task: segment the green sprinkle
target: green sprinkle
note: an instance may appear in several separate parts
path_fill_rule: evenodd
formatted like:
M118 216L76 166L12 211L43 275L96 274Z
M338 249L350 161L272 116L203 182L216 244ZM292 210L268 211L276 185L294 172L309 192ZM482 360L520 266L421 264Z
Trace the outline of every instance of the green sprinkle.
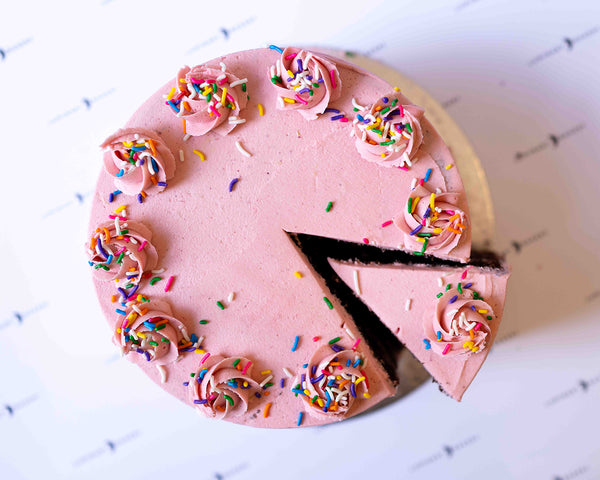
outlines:
M389 111L390 109L390 107L389 106L379 111L381 112L378 112L382 115L383 115Z
M340 339L341 341L341 337L336 337L334 338L327 343L330 345L331 345L339 341Z
M154 277L150 280L150 285L154 285L157 282L161 280L162 280L162 278L158 276Z
M424 241L422 249L420 253L423 254L424 254L425 251L428 243L428 239L426 238L425 237L425 241Z
M121 234L128 234L129 232L129 230L127 229L123 230L121 230Z
M360 110L357 108L353 108L353 112L354 110L355 112Z
M124 252L122 252L122 254L121 252L117 258L117 263L121 263L124 255Z
M462 285L461 287L461 282L459 282L458 285L457 289L458 289L459 294L463 294Z
M413 198L411 197L409 197L408 202L408 208L407 210L409 214L411 213L412 209Z
M96 269L101 268L105 270L106 271L110 270L108 269L110 268L103 264L97 264L93 267Z
M313 90L309 90L309 96L313 96L314 93Z
M212 85L213 93L216 93L217 92L217 88L218 88L216 83L213 83Z
M326 212L329 212L331 209L333 205L333 202L329 201L326 208Z
M316 395L311 399L311 403L313 403L318 399L318 395Z
M204 325L208 323L208 320L201 320L200 319L199 324Z
M396 97L392 102L391 107L393 107L398 103L398 99Z
M327 297L323 297L323 299L329 308L329 309L333 309L333 306L329 299Z
M378 129L372 129L373 132L377 133L381 136L382 135L382 131Z
M190 373L190 377L194 378L195 377L195 373Z
M229 395L223 394L223 396L232 407L234 404L233 400Z
M431 238L432 236L432 234L430 233L419 233L415 236L423 238Z
M170 343L170 340L168 338L163 337L162 336L161 341L165 343Z
M479 299L480 297L478 292L473 292L473 298L475 299Z
M423 256L424 254L423 252L413 251L413 254L417 256Z
M413 133L413 131L409 123L407 123L405 128L406 128L409 133Z
M149 341L148 343L153 346L157 347L158 345L158 343L154 341Z
M225 307L221 301L217 301L216 303L218 307L222 310L226 309L225 308Z
M233 364L233 367L235 367L239 364L240 360L239 358L235 360Z
M443 294L444 293L439 293L435 296L438 298L440 298Z
M345 54L346 56L350 57L354 57L355 55L354 53L350 51L346 51Z
M158 326L153 330L158 331L164 329L167 325L168 324L163 324Z
M380 144L378 145L383 146L390 145L395 143L395 140L393 139L385 142L380 142Z
M272 382L269 382L265 384L264 387L264 388L268 388L274 385Z
M242 91L245 92L246 92L247 86L246 88L246 83L242 83Z
M491 316L487 316L486 319L488 320L492 320L493 317Z
M276 84L278 83L275 77L273 77L272 79L271 77L271 81L274 85L278 85Z
M451 290L449 289L453 286L450 284L449 283L446 287L446 289L445 291Z
M128 289L129 289L133 287L133 283L130 283L128 284L123 288Z
M206 102L209 103L212 97L212 93L208 93L208 94L206 98Z
M315 88L319 88L320 87L318 83L313 83L313 85Z

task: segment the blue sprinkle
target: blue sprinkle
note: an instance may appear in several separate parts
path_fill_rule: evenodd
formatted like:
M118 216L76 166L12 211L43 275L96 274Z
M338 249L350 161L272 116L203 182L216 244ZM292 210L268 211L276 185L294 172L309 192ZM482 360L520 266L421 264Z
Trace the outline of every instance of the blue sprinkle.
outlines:
M294 340L294 342L293 346L291 350L292 352L296 351L296 350L298 346L299 340L299 336L296 336Z
M191 337L190 335L190 339L192 343L196 343L198 339L198 337L195 333L192 333Z
M197 378L200 380L202 380L208 371L208 368L204 368L199 374Z
M228 189L229 192L232 192L235 185L239 180L239 178L234 178L230 183ZM298 338L297 336L296 338Z
M329 408L332 400L328 390L325 390L325 392L327 399L325 406L327 408Z
M356 360L352 366L355 368L361 364L362 362L362 361L360 358Z
M132 146L131 149L133 151L141 151L146 150L146 147L144 146Z
M129 335L126 335L125 334L124 339L126 343L130 341L130 337Z
M157 172L159 171L159 167L157 163L154 158L151 157L151 163L154 171Z
M109 203L112 203L114 200L114 194L112 193L110 193L108 199Z
M297 423L297 426L300 426L302 422L303 416L303 412L299 412Z
M304 391L299 389L294 388L293 390L292 388L292 392L296 394L300 394L305 395Z
M127 328L126 329L125 327L124 332L127 333L131 331L131 328L129 327Z
M275 50L281 54L283 53L283 50L280 48L274 45L269 45L269 49Z
M89 265L92 266L95 264L91 261L88 261Z
M157 182L157 186L166 187L167 187L168 184L165 182Z
M432 170L433 169L429 168L426 173L426 174L424 178L424 182L427 182L430 178L432 171Z
M346 367L350 367L351 365L351 361L352 360L348 359L347 358Z
M339 114L341 115L336 115L330 118L331 121L340 120L342 118L344 118L344 114Z
M387 104L389 101L388 97L383 97L382 99L383 103Z
M436 334L438 340L441 340L441 331L437 331Z
M112 262L113 258L113 255L111 254L110 253L106 262L107 266L108 265Z
M116 175L116 177L122 177L124 173L124 171L122 168Z
M307 362L306 364L303 364L302 368L307 368L308 366Z
M168 103L168 105L177 113L179 113L180 109L170 100L166 102Z
M364 117L359 114L357 114L357 116L358 120L362 122L364 121Z
M431 345L429 340L427 339L423 339L423 341L425 344L425 349L431 349Z
M154 329L155 328L155 324L151 322L147 321L144 321L144 325L148 328L150 329Z
M193 88L195 89L197 93L200 93L200 89L198 85L194 83L192 83Z
M126 315L126 311L119 309L114 310L117 311L115 312L121 315Z

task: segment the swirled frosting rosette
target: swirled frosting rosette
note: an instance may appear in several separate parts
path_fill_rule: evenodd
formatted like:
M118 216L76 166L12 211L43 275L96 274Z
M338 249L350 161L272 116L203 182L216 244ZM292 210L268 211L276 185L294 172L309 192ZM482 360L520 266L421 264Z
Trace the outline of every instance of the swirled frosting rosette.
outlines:
M459 207L459 194L450 192L435 193L423 186L419 185L410 193L402 215L394 219L394 223L404 234L404 246L418 254L430 253L447 254L457 246L461 237L469 225L467 214Z
M434 317L430 320L426 319L424 327L425 336L434 352L440 355L453 356L475 353L484 349L490 330L488 323L493 319L493 311L489 304L481 299L468 298L464 290L450 289L441 296L437 303Z
M118 289L125 301L134 295L144 272L152 269L156 266L158 258L157 251L151 243L152 235L151 231L142 223L129 221L126 217L111 215L115 220L99 225L92 234L88 248L88 262L92 269L96 278L106 281L126 279L127 283Z
M379 98L371 107L362 107L355 103L359 110L353 123L354 127L355 145L362 158L366 160L383 166L398 167L411 166L416 160L416 155L423 141L423 135L420 123L424 113L423 109L414 105L401 105L398 98L392 96Z
M103 160L106 172L113 176L115 187L122 192L128 195L137 195L140 202L150 190L162 191L168 186L167 181L174 176L176 164L173 154L156 132L141 128L128 128L119 130L105 140L101 146L105 151Z
M219 355L209 357L200 367L194 376L194 380L189 382L190 399L202 415L212 418L222 419L228 416L236 416L243 415L248 409L249 404L255 392L260 389L260 385L252 377L252 362L246 358L240 357L225 357Z
M332 349L328 346L322 346L315 351L303 372L296 379L292 391L305 402L311 415L320 416L338 416L341 420L348 412L356 400L362 398L369 398L367 378L362 371L363 361L361 355L353 350L346 350L334 344L337 348Z
M158 365L164 365L172 363L177 360L181 350L192 344L182 322L175 317L168 303L154 300L146 303L134 301L128 302L125 315L120 317L116 326L114 339L115 343L121 347L124 354L136 353L144 356L147 361L154 362Z
M336 65L329 59L298 48L288 47L281 54L280 58L275 65L270 68L269 73L272 84L277 91L278 99L277 108L283 110L297 110L306 120L313 120L325 111L330 102L337 100L341 95L342 84Z
M227 134L239 124L244 123L246 119L240 118L240 113L245 107L247 103L247 95L245 91L247 79L240 79L235 75L227 70L225 66L202 64L191 68L186 66L178 71L175 88L167 96L166 103L177 116L185 120L185 133L194 136L200 136L213 131L223 136Z

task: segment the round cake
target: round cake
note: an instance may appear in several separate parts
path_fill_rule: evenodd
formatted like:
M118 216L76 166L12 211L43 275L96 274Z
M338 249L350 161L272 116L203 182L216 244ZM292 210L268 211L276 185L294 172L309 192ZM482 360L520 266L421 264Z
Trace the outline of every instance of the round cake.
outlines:
M120 350L158 385L205 416L258 427L279 428L325 424L353 416L394 395L398 379L374 328L380 322L419 359L446 393L459 400L488 354L502 315L508 268L495 260L475 259L471 264L470 217L463 185L451 154L422 109L405 98L399 88L343 60L319 52L273 47L230 54L200 65L183 68L140 107L126 124L102 143L104 162L93 201L87 250L99 301ZM353 294L379 318L366 320L352 305Z

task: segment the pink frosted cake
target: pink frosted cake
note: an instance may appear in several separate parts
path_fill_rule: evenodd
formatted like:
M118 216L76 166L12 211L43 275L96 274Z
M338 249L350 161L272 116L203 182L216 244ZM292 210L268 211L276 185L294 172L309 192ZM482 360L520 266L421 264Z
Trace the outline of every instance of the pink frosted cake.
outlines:
M469 264L471 250L469 213L461 178L449 151L426 117L426 113L385 81L342 60L294 48L273 47L231 54L192 68L184 67L137 110L127 124L103 143L105 170L100 174L93 202L87 250L99 301L120 350L162 388L205 416L258 427L279 428L325 424L359 414L395 394L397 380L393 360L372 328L384 325L419 359L446 393L459 400L486 357L500 323L508 272L499 262ZM363 321L352 307L347 283L379 320ZM357 254L342 255L349 247Z

